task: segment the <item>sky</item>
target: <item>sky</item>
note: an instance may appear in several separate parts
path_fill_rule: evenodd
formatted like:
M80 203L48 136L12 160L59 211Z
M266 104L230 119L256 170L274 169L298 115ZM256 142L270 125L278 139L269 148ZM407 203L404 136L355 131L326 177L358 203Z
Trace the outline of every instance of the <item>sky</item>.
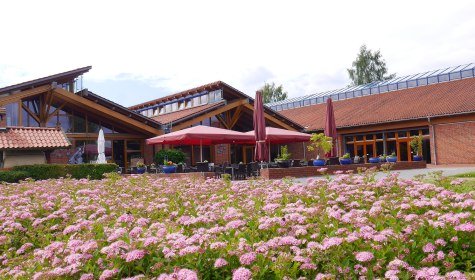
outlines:
M267 82L282 85L290 98L345 87L350 83L346 69L350 67L363 43L373 50L380 50L390 72L402 76L446 67L475 62L475 1L467 1L246 1L140 1L88 1L25 1L1 1L0 32L0 87L91 65L91 71L84 75L84 85L93 92L126 106L132 105L219 80L223 81L251 96Z

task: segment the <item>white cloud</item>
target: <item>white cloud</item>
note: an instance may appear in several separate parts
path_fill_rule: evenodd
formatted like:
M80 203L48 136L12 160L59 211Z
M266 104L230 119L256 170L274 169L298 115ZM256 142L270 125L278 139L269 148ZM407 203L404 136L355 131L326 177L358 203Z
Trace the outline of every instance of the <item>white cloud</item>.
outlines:
M370 1L209 1L97 1L87 0L78 2L46 1L5 1L0 4L2 33L0 48L0 86L7 85L92 64L93 70L84 77L95 83L103 83L100 94L115 100L124 100L115 90L108 90L107 84L116 81L137 80L157 89L157 97L221 79L250 95L266 81L282 84L292 97L346 86L349 82L345 69L351 65L361 44L366 43L370 49L380 49L391 71L403 75L471 62L475 62L475 4L470 1L459 1L455 4L445 1L404 1L392 2ZM142 102L150 98L151 93L146 93ZM126 80L122 73L128 73Z

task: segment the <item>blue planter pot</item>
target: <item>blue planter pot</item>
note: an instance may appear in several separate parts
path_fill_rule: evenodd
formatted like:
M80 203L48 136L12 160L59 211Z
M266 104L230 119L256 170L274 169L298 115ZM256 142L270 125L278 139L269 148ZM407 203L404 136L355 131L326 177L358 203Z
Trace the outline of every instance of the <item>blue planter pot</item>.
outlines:
M352 162L351 158L340 158L339 160L341 165L347 165L352 163Z
M168 174L173 173L175 173L176 169L176 166L175 165L172 165L168 166L163 166L163 169L164 173Z
M423 158L421 157L423 156L415 155L413 157L413 161L422 161Z
M393 162L393 163L397 161L397 157L393 157L389 156L386 158L387 162Z
M325 166L326 161L323 159L315 159L317 160L313 160L313 166Z
M372 157L368 159L369 163L380 163L380 161L379 157Z
M137 167L137 173L140 174L144 174L146 170L146 168L144 167Z

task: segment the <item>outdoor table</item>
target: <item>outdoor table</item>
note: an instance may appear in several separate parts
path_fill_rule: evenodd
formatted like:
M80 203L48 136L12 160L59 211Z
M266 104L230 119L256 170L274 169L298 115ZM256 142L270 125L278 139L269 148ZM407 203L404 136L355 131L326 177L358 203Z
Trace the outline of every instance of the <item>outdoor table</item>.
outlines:
M229 170L231 170L231 177L233 180L234 176L234 173L235 167L231 166L228 166L224 169ZM225 173L227 173L226 171Z

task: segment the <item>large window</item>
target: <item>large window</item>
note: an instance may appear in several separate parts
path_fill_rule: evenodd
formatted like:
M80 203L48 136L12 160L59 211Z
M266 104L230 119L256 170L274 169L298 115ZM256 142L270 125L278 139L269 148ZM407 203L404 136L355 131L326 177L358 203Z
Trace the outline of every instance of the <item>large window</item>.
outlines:
M19 104L17 103L11 103L7 105L6 106L6 112L7 126L18 126L19 124Z
M400 161L412 161L411 157L412 151L411 152L410 142L413 136L422 135L424 136L424 158L430 163L429 128L416 128L416 129L382 132L348 135L343 136L345 147L345 152L349 153L353 157L356 155L360 156L373 157L379 156L383 154L390 154L395 153Z

